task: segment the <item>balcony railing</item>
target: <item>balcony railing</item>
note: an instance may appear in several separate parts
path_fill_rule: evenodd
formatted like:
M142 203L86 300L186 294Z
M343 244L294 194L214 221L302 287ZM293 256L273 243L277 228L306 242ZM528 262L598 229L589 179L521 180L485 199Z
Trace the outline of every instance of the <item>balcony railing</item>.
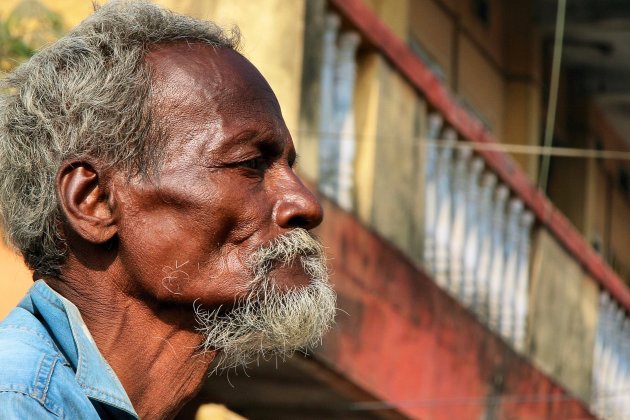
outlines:
M523 202L517 197L509 198L509 187L497 182L496 174L485 170L484 160L474 155L471 147L465 145L454 150L457 133L451 128L444 129L443 140L436 140L444 122L440 115L434 112L428 119L425 166L424 229L423 263L439 285L459 299L461 303L473 310L482 320L519 350L523 350L527 317L531 227L534 221L533 213L524 209Z
M529 183L524 174L507 155L475 147L481 144L497 144L496 140L452 98L430 71L379 21L360 8L366 8L355 0L330 0L335 11L326 17L323 35L323 54L320 83L319 189L348 211L355 211L355 182L360 182L360 175L354 172L357 146L353 103L357 66L355 57L360 41L368 45L408 81L431 111L421 117L425 124L421 132L422 161L417 170L422 172L423 201L416 204L423 208L421 246L403 249L412 259L421 263L437 284L471 310L484 323L517 351L536 359L527 346L529 335L539 326L527 324L534 322L554 322L533 317L530 297L533 279L533 254L547 252L532 239L542 232L548 233L576 267L583 267L590 282L599 288L600 300L593 304L598 317L593 333L592 361L588 362L588 387L575 390L572 383L565 381L564 386L587 401L598 415L608 418L620 418L630 414L630 321L627 314L630 303L630 294L621 281L590 248L546 198ZM576 287L582 279L567 278L566 288ZM341 16L348 22L344 31L340 31ZM382 226L372 226L378 233Z

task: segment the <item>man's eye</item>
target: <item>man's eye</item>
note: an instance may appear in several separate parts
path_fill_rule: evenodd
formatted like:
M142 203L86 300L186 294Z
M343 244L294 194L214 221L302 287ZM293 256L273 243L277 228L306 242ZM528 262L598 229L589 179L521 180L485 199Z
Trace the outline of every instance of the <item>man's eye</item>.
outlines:
M255 158L240 162L238 165L240 167L249 169L257 171L264 171L268 168L268 163L263 158L259 157Z

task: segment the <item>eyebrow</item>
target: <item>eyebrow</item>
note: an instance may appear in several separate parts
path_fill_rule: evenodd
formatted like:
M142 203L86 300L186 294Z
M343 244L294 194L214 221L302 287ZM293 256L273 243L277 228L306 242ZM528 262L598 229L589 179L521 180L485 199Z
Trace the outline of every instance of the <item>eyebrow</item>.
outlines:
M281 153L281 152L285 145L286 140L280 137L276 131L276 130L271 127L264 127L261 129L247 129L225 140L224 144L229 147L233 146L253 143L252 145L256 146L262 149L271 149L275 152Z

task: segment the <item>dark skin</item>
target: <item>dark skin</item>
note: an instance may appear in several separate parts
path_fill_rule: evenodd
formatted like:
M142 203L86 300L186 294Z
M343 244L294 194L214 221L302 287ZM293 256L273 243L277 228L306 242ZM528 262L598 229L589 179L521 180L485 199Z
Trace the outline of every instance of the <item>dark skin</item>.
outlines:
M117 374L141 418L170 418L199 391L215 353L199 355L195 352L203 338L195 330L193 301L206 307L229 306L247 294L251 278L246 260L256 248L295 228L313 229L322 221L322 208L314 195L301 182L294 170L295 150L275 96L264 78L247 60L232 50L182 43L155 48L145 57L153 72L155 114L169 135L158 177L127 179L125 174L107 169L96 159L68 161L58 172L57 185L66 222L64 230L70 250L60 279L48 279L49 284L78 307L102 354ZM274 275L281 287L298 287L309 282L307 275L298 267L278 267Z

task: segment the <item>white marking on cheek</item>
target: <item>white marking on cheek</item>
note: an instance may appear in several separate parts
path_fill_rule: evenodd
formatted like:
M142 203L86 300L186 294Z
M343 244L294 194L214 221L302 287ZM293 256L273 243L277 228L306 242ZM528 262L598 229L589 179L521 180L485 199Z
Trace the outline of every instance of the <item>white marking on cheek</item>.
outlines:
M190 262L187 261L180 265L177 260L175 263L175 268L168 266L163 267L162 271L166 274L162 281L164 288L168 290L172 294L177 295L181 295L182 289L182 285L190 280L189 274L185 271L179 269Z

